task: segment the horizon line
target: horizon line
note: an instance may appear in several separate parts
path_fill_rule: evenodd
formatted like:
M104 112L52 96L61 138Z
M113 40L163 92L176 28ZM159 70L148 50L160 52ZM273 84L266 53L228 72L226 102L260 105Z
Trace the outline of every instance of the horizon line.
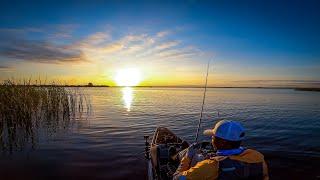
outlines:
M48 84L43 85L31 84L32 85L24 84L14 84L12 85L19 86L29 86L48 87L56 86L59 87L99 87L118 88L124 88L128 87L133 88L205 88L205 86L195 85L180 85L160 86L147 86L143 85L135 86L122 86L102 85L68 85ZM315 90L320 91L320 87L312 86L301 87L297 86L209 86L206 88L241 88L246 89L244 88L251 89L287 89L306 90ZM0 84L0 86L5 86L4 84Z

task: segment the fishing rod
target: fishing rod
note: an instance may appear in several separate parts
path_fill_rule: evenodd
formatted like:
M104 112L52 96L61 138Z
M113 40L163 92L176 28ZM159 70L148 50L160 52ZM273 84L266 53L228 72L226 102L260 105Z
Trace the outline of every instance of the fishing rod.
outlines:
M202 120L204 106L206 95L207 87L208 77L210 64L210 60L209 59L207 66L206 78L205 82L205 86L203 96L202 104L201 108L200 117L198 122L198 126L195 140L196 144L198 141L198 137L201 124Z

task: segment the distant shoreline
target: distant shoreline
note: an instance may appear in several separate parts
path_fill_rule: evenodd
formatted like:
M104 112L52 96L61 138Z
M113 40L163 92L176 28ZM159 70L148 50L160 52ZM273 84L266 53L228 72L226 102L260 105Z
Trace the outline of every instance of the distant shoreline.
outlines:
M303 87L305 88L299 87L251 87L241 86L237 87L229 86L220 86L218 87L212 86L206 88L212 88L212 89L216 88L217 89L224 88L228 88L233 89L231 88L248 89L292 89L296 91L313 91L320 92L320 88L310 87ZM93 86L87 85L16 85L19 86L24 86L43 87L90 87L88 88L95 87L103 87L118 88L122 88L127 86L118 86L100 85L91 85ZM199 86L132 86L130 87L139 88L203 88L205 87Z
M92 85L94 86L86 85L21 85L19 84L14 86L25 86L40 87L109 87L111 86L105 85ZM7 86L5 85L0 85L0 87L3 86Z
M217 87L212 86L206 88L215 89L251 89L291 89L297 91L315 91L320 92L320 88L308 87L303 88L299 87L251 87L241 86L237 87L227 86L223 86ZM140 88L203 88L205 87L197 86L133 86L131 87ZM109 86L113 88L125 87L126 86Z
M320 88L295 88L296 91L315 91L320 92Z

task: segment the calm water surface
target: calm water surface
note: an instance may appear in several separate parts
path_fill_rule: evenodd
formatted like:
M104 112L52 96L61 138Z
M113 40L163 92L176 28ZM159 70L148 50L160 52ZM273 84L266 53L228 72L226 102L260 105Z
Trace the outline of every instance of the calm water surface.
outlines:
M167 127L187 141L192 141L195 135L199 114L203 90L194 88L88 88L82 91L90 96L93 113L88 117L77 120L70 131L56 134L48 138L40 138L35 150L28 148L8 154L2 154L0 161L0 179L58 179L146 179L146 163L144 159L144 144L143 135L151 135L157 126L163 126ZM270 174L273 179L315 179L320 177L320 92L306 92L283 89L208 89L205 110L205 117L202 128L212 128L218 117L241 121L247 130L245 146L257 149L265 154L270 168ZM200 138L207 140L205 136Z

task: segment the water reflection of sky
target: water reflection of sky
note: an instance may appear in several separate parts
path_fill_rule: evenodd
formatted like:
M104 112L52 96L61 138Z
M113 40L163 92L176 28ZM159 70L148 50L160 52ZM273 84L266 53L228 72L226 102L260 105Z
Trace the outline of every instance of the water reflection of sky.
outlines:
M121 90L122 92L122 97L124 105L124 107L127 109L128 113L131 109L132 102L134 97L133 93L133 89L130 87L125 87Z

